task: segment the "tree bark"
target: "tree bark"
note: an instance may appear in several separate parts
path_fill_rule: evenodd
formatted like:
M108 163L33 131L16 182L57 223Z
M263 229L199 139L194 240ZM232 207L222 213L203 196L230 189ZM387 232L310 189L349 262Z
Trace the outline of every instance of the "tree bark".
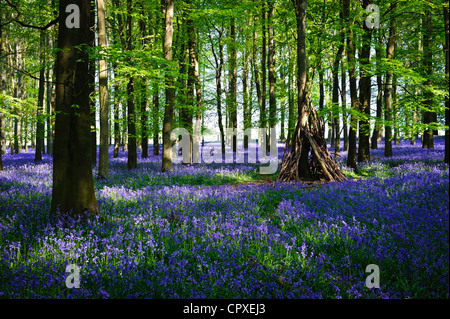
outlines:
M98 176L101 178L106 178L109 173L109 134L108 130L109 126L108 120L109 108L108 75L107 64L106 58L101 57L99 61L99 92L100 114L100 138L99 157ZM105 5L104 0L97 0L98 42L99 47L102 49L101 54L105 54L104 50L107 46L106 35Z
M332 95L333 113L333 124L335 132L334 141L334 145L335 153L335 157L340 155L340 134L339 121L340 123L339 116L339 66L342 56L344 50L345 34L343 30L341 32L341 42L338 48L333 65L332 73L333 83ZM341 18L344 15L340 14Z
M347 42L347 58L349 77L350 86L351 108L357 111L358 109L358 104L356 80L355 61L354 37L353 28L353 24L350 20L350 0L343 0L343 8L344 18L346 22ZM356 169L356 133L358 122L356 116L352 113L350 116L349 143L347 162L347 166L351 168Z
M134 88L134 77L129 74L129 80L127 84L127 113L128 135L128 153L127 166L129 170L133 169L137 167L137 159L136 126L136 121L135 104L134 97L135 99ZM127 0L127 8L126 31L126 45L127 51L132 51L132 16L133 0ZM127 61L131 64L131 58Z
M229 37L228 50L229 72L229 90L228 94L229 98L228 104L229 114L230 121L229 122L230 128L237 129L237 60L236 37L236 30L234 18L231 18L230 25ZM236 134L233 134L232 141L232 147L233 153L237 153L237 138Z
M346 106L346 74L344 58L346 54L347 53L343 53L343 57L341 65L341 94L340 92L341 100L342 117L343 123L343 151L348 151L348 124L347 126L348 119L347 121L348 117Z
M269 128L275 128L277 122L276 113L276 103L275 86L276 82L274 57L275 53L274 44L274 33L273 20L274 3L269 0L267 1L268 9L268 14L267 18L268 24L268 50L267 65L269 72L268 76L269 88ZM271 130L269 130L269 136L268 140L269 144L268 149L270 149L270 140L271 142L270 134Z
M164 114L163 131L163 143L162 166L162 172L169 171L172 167L172 146L170 136L172 128L173 113L174 107L175 90L173 87L173 76L170 74L171 70L172 53L173 31L173 20L174 0L164 0L164 4L165 28L163 48L164 58L167 62L165 78L166 84L166 98Z
M17 83L15 93L15 97L21 100L23 95L23 90L22 71L21 73L22 67L22 48L20 43L16 43L16 50L15 54L16 58L16 63ZM14 119L14 153L17 154L21 153L22 149L21 140L21 115L20 110L16 109L15 112L17 116Z
M390 68L386 73L385 95L385 149L384 153L385 157L389 157L393 155L392 150L392 117L393 105L392 107L393 99L393 72ZM386 50L386 59L391 61L394 57L395 49L395 22L392 10L390 20L389 35ZM390 7L394 8L395 4Z
M95 58L89 56L89 61L88 68L89 70L88 85L90 89L90 98L91 120L91 149L92 155L91 157L93 166L97 165L97 138L96 115L95 86L95 82L96 64ZM92 3L89 23L91 30L94 30L95 24L95 9ZM95 49L96 44L95 41L95 34L93 31L89 33L89 44L91 49Z
M360 100L360 112L364 114L364 117L359 121L358 158L358 162L366 162L370 161L370 110L371 88L371 76L370 71L364 69L370 66L370 56L372 32L364 22L363 26L362 44L361 51L359 55L360 63L360 80L359 84L360 94L359 98ZM371 0L363 0L362 5L364 9L374 1Z
M80 217L85 218L88 213L94 213L99 211L94 189L91 161L90 110L88 80L88 61L89 57L86 48L89 44L90 34L90 2L86 0L60 0L59 7L59 26L56 81L56 113L53 170L53 181L51 211L51 217L59 217L67 214L74 218ZM76 4L80 10L80 28L68 28L65 23L68 15L65 10L69 4Z
M153 96L152 100L153 102L152 111L153 133L153 155L157 155L156 156L160 154L159 139L159 96L158 85L156 81L153 86Z
M382 121L383 99L383 86L382 82L381 59L381 50L379 46L381 43L381 37L382 33L380 29L378 32L378 40L375 48L376 54L376 59L377 81L377 87L378 91L376 99L376 107L377 105L376 113L376 117L375 124L372 137L371 145L371 149L378 149L378 143L381 142L382 128Z
M428 77L424 84L425 84L425 90L424 94L425 98L424 104L428 110L426 110L423 115L423 124L430 124L435 122L436 113L433 111L428 111L433 108L433 94L427 87L431 86L432 82L430 77L432 76L433 70L433 66L432 39L433 31L432 18L432 14L430 9L426 9L425 16L426 14L426 29L423 35L423 56L424 74ZM434 148L433 129L427 128L423 134L422 144L422 148L426 148L430 149Z
M445 73L447 81L449 81L449 73L450 65L449 67L450 60L449 47L450 35L449 28L450 30L449 23L449 12L448 8L444 6L443 9L445 29L445 44L444 48L445 58ZM449 158L450 136L449 132L450 120L450 111L449 113L450 107L449 96L446 96L445 101L445 125L448 127L445 131L445 151L444 162L449 164Z
M114 87L114 126L113 131L114 129L114 143L113 158L117 158L119 154L120 140L121 140L120 131L119 105L120 104L119 97L119 88L120 90L119 83L115 80ZM116 63L113 63L113 70L115 78L118 76L117 67Z
M45 39L45 31L41 29L40 34L40 50L39 57L41 68L39 74L39 86L38 91L37 112L36 116L37 120L36 137L36 144L35 157L34 161L37 162L42 161L42 154L44 146L44 129L43 108L45 88L45 57L44 53Z

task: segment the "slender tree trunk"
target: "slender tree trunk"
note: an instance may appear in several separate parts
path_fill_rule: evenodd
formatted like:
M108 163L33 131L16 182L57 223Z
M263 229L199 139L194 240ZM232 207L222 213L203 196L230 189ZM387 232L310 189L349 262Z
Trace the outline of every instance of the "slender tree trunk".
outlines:
M281 143L285 143L286 142L285 131L285 121L286 113L285 115L286 109L286 100L284 97L280 102L280 118L281 126L280 139ZM286 94L286 88L285 77L284 73L281 68L280 70L281 87L281 91L283 92L283 95Z
M276 113L276 103L275 86L276 82L275 73L275 68L274 57L275 53L274 44L274 33L273 20L274 3L269 0L267 1L268 7L268 20L268 55L267 64L269 72L268 76L269 88L269 125L270 129L275 128L277 122ZM270 146L271 139L270 134L271 130L269 130L269 136L268 141Z
M194 64L194 78L195 86L196 102L196 106L195 110L196 120L193 138L193 162L198 164L201 160L200 156L199 158L200 151L199 147L202 123L203 116L202 95L202 90L199 72L198 49L197 45L196 36L197 36L195 26L192 30L194 43L193 42L190 54Z
M426 9L425 16L426 14L426 29L423 35L423 53L424 53L423 57L424 73L428 78L425 82L425 90L424 94L425 98L424 105L429 109L433 109L433 94L429 91L428 87L432 84L431 78L433 71L433 55L431 45L432 47L432 39L433 31L432 18L432 14L430 9ZM426 148L430 149L434 148L433 129L427 128L423 134L422 144L422 148ZM423 118L423 124L429 124L434 122L435 116L435 112L426 110L424 113Z
M371 74L364 70L365 67L370 66L370 55L372 31L368 28L366 22L363 25L362 45L359 57L361 66L359 87L360 91L360 111L364 114L364 118L360 120L359 129L358 162L366 162L370 161L370 110L371 88ZM363 0L362 5L364 9L374 1L371 0Z
M17 84L16 88L15 97L21 100L23 96L23 90L22 71L21 73L22 67L22 48L20 43L16 43L16 62ZM22 149L21 142L21 115L20 110L16 110L16 115L19 116L14 118L14 150L15 154L20 154Z
M173 76L170 74L171 68L170 64L172 60L173 23L174 0L164 0L164 4L165 28L163 49L164 55L164 59L168 62L166 76L165 74L166 86L166 97L163 127L163 143L162 166L162 172L172 169L172 148L170 136L172 130L172 126L175 92L173 86Z
M246 43L244 54L243 65L242 79L243 89L243 121L244 130L251 128L251 114L249 100L250 95L249 86L250 88L249 81L249 73L250 55L248 51L248 44ZM248 150L248 136L244 134L243 147Z
M378 143L381 142L382 128L382 121L383 99L383 86L382 82L381 59L381 47L380 49L381 42L381 38L382 32L378 30L378 39L375 50L376 52L376 59L377 81L377 87L378 91L376 99L376 107L377 105L376 114L375 127L374 127L371 144L371 149L378 149Z
M350 16L350 0L343 0L344 17L346 21L347 31L347 58L349 74L351 105L352 110L358 110L358 103L356 81L355 61L355 57L353 25L350 21L349 14ZM356 169L356 133L358 122L353 112L350 117L349 143L347 163L347 166L351 168Z
M385 151L384 156L388 157L393 155L392 150L392 114L393 108L392 104L393 98L393 71L389 69L386 73L385 95ZM395 42L395 22L393 12L391 12L389 32L389 36L386 49L386 59L391 60L394 58Z
M333 80L332 100L333 106L333 124L335 131L335 141L334 145L335 153L335 157L339 156L340 152L340 132L339 99L339 65L341 62L344 50L345 36L345 31L342 27L341 34L341 42L338 49L335 60L333 64L332 74ZM340 16L342 20L343 14L341 11Z
M134 97L135 99L134 88L134 78L129 74L129 80L127 86L127 113L128 135L128 157L127 166L129 170L133 169L137 167L137 156L136 133L136 121L135 104ZM127 0L127 14L126 25L127 51L132 51L132 16L133 0ZM131 63L131 59L127 62Z
M159 142L159 96L158 85L156 81L155 81L153 89L153 104L152 111L153 133L153 155L159 155L159 149L160 151Z
M99 92L100 114L100 136L99 157L98 176L101 178L106 178L109 173L109 134L108 130L109 126L108 119L109 109L108 74L107 61L103 56L99 61ZM98 46L102 49L101 53L103 54L107 46L106 35L105 4L103 0L97 0L98 40Z
M90 36L90 2L86 0L59 0L59 27L56 80L56 114L55 129L51 217L56 217L67 214L75 218L80 217L86 217L87 213L99 211L94 189L91 160L90 115L89 89L86 85L89 76L88 61L89 57L85 47L89 46ZM66 13L66 7L71 4L76 4L80 9L80 28L68 28L65 24L67 17L70 13ZM77 108L72 107L77 104Z
M89 78L88 85L90 89L90 97L91 119L91 139L92 165L95 166L97 165L97 138L96 115L95 87L96 59L90 56L89 63ZM95 9L92 3L91 5L90 22L90 28L94 31L95 23ZM96 45L95 42L95 33L90 31L89 36L89 42L91 49L94 49Z
M259 127L261 128L266 127L262 125L264 124L265 126L265 106L263 106L263 99L262 95L261 82L259 74L257 58L257 47L256 38L257 36L256 27L253 34L252 56L253 72L252 80L253 79L254 79L256 90L260 115ZM261 145L262 141L261 136L258 136L258 144ZM263 145L264 149L265 145ZM265 154L265 152L262 153Z
M37 162L42 161L42 155L44 143L44 129L43 108L45 88L45 57L44 53L45 39L45 31L41 30L40 33L40 62L41 68L39 74L39 86L38 90L37 113L36 144L35 157L34 161Z
M449 71L450 67L449 65L450 61L449 46L449 42L450 38L449 33L449 11L447 7L443 6L444 21L445 27L445 44L444 48L445 58L446 63L445 66L445 71L447 82L449 79ZM445 124L447 128L445 131L445 151L444 162L449 164L449 158L450 136L448 127L450 127L450 111L449 113L450 105L449 98L450 97L446 96L445 101Z
M227 47L228 49L229 71L229 109L230 125L232 129L237 129L237 52L236 45L236 34L234 18L232 18L230 24L230 31L229 36L230 42ZM232 147L233 153L237 153L237 138L236 134L233 134L232 141Z
M51 79L50 70L48 69L46 73L47 84L46 91L46 104L47 120L46 118L47 128L46 136L47 142L47 154L51 155L53 151L53 144L52 125L52 121L51 119L53 111L52 110L51 98L52 90L53 85L51 83Z
M341 95L340 93L341 99L342 116L343 124L343 151L348 151L348 129L347 120L348 116L346 106L346 74L344 58L346 54L344 51L341 66Z
M264 0L261 4L262 12L261 22L262 28L262 42L261 65L261 97L262 103L261 101L260 118L260 124L261 122L260 128L267 128L266 100L266 88L267 74L266 76L267 71L266 67L267 55L267 47L266 42L267 44L266 19L266 9ZM263 152L264 156L265 156L269 148L268 148L270 140L268 139L266 133L266 137L261 137L261 142L265 140L266 144L265 145L261 144L263 148Z
M397 87L398 89L397 80L397 76L398 75L394 74L393 81L393 115L394 135L394 141L395 145L399 145L400 143L400 138L399 119L399 115L398 98L398 94Z
M220 133L221 147L221 153L225 155L225 140L223 123L222 118L222 111L221 100L222 92L221 83L222 71L224 62L223 47L222 39L223 29L219 29L215 28L219 35L218 39L219 53L218 57L214 48L214 43L210 34L210 40L212 51L215 61L215 73L216 91L218 122L219 129Z
M120 87L119 89L119 84L116 78L118 77L117 67L116 63L112 63L112 68L114 73L114 77L115 79L113 87L114 95L114 111L113 109L114 117L114 124L113 128L114 134L114 141L113 158L117 158L119 154L119 150L121 138L120 129L119 106L120 102L119 93Z

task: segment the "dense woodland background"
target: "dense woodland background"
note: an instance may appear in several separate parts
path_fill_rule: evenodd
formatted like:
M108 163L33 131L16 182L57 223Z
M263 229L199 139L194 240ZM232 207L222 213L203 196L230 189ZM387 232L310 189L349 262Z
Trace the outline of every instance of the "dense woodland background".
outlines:
M449 41L448 0L353 1L349 0L245 0L237 1L125 0L0 0L0 299L11 298L227 298L372 298L449 298L449 82ZM198 153L193 151L204 140L206 152L237 152L243 146L248 154L258 142L258 163L231 161L198 163ZM172 161L173 128L183 128L194 134L189 148L182 139L183 165ZM225 134L228 129L266 128L270 136L252 136L252 140ZM275 174L262 175L263 157L279 169ZM379 268L379 284L368 284L370 265ZM76 268L81 276L76 288Z
M392 143L398 144L401 139L410 139L412 144L421 135L423 148L433 148L433 136L446 130L446 163L448 155L448 2L417 0L411 1L308 1L306 13L306 62L304 67L298 59L299 9L307 1L132 1L101 0L96 2L79 2L91 6L81 12L89 27L86 35L89 48L82 48L87 57L84 81L89 88L92 165L98 165L98 176L108 176L108 145L114 145L114 158L121 147L128 152L128 168L136 168L138 152L144 158L148 156L149 142L158 145L164 142L169 147L167 128L183 127L194 133L194 128L206 134L219 128L223 151L227 142L236 151L236 140L224 137L226 128L277 127L279 141L289 141L297 123L299 75L306 74L306 94L318 111L324 123L325 134L338 157L341 149L349 151L347 166L355 168L357 162L370 161L370 148L375 149L381 138L385 136L385 156L392 156ZM54 150L55 118L57 112L56 83L58 43L63 11L70 3L53 1L26 1L2 0L0 8L1 140L2 154L8 146L12 155L32 147L36 149L35 161L41 161L43 153L52 154ZM169 155L163 156L163 170L170 169ZM374 10L379 11L379 22L367 17ZM366 9L372 4L379 6L373 10ZM153 147L155 154L159 154L161 148Z

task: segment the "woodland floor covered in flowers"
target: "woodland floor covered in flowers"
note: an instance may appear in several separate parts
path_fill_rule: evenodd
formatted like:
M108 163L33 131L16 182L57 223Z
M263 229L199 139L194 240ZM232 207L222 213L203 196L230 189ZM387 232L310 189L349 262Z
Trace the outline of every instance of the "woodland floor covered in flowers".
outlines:
M0 298L345 298L449 298L449 168L444 162L444 140L438 136L434 150L421 149L420 140L412 147L407 140L393 148L394 156L386 160L382 142L372 154L372 161L360 167L356 173L345 167L346 153L341 151L340 165L348 179L343 182L310 187L299 184L256 183L266 178L258 175L258 164L200 164L192 166L176 165L172 172L160 173L160 156L138 160L138 168L130 172L126 166L126 153L121 152L119 158L110 160L110 176L105 180L95 180L96 193L103 219L85 224L73 222L65 226L52 224L49 219L52 187L52 159L46 154L42 163L35 164L33 152L3 156L4 171L0 172ZM80 268L80 288L66 288L66 266L74 263ZM366 267L374 263L380 268L380 288L366 288Z

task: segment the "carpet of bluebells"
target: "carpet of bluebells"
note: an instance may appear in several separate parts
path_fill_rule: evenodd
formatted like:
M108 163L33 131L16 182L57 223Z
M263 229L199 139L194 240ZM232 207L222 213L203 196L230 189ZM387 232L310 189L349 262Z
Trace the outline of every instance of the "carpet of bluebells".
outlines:
M76 221L54 224L49 219L52 188L52 158L45 154L42 163L35 164L33 152L3 156L4 171L0 172L0 298L338 298L449 298L449 168L444 162L444 141L437 137L434 150L422 149L419 139L414 147L407 140L394 147L394 157L384 158L382 142L372 153L372 162L361 165L355 173L345 166L346 152L341 152L338 162L348 179L341 183L332 183L313 187L300 184L260 183L267 177L258 175L258 164L220 164L176 165L170 173L160 173L161 159L155 156L138 160L138 168L128 172L126 165L127 155L122 151L117 159L110 159L110 176L105 180L95 179L96 194L103 218L82 223ZM66 288L66 266L74 263L80 268L80 288ZM376 264L380 270L380 288L367 288L366 283L366 265ZM279 159L284 150L280 144Z

